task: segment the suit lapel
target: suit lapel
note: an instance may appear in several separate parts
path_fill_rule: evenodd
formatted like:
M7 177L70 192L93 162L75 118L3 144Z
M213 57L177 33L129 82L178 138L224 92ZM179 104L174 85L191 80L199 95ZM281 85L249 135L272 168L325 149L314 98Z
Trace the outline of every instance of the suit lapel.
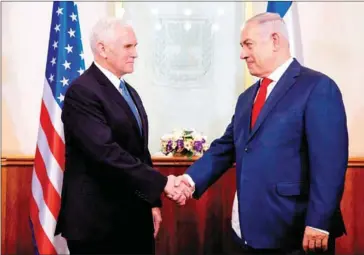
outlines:
M97 68L95 64L91 64L93 65L89 66L98 82L105 87L105 90L110 99L117 103L124 112L125 112L129 119L132 123L133 128L138 134L140 137L140 133L137 121L131 109L130 109L129 105L124 98L117 89L103 73Z
M255 97L259 88L259 81L252 86L251 92L248 96L248 99L245 105L246 105L246 107L243 114L244 118L243 123L244 137L244 141L248 141L247 140L249 137L250 133L251 119L252 109L254 102Z
M269 114L273 109L276 105L293 85L295 84L296 78L299 74L301 65L295 60L294 60L279 80L272 91L264 105L252 130L251 131L249 137L247 141L249 142L260 127ZM249 123L250 126L250 120Z

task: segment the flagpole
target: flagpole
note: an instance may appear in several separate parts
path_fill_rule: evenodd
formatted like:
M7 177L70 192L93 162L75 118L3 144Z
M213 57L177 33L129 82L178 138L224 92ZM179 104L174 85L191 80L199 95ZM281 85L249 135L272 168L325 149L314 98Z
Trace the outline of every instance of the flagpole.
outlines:
M123 3L122 1L118 1L114 3L114 16L118 18L122 18L125 11L123 7Z

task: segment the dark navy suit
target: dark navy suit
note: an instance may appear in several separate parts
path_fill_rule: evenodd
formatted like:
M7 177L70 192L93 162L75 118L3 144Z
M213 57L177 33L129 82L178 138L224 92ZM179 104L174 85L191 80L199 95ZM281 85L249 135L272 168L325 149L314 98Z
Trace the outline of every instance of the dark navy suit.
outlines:
M147 116L140 98L137 93L130 85L126 84L140 115L142 126L142 135L139 128L137 120L127 102L116 88L93 63L89 69L72 83L66 94L62 114L65 136L66 164L63 183L61 207L57 225L56 233L61 233L72 245L76 253L83 253L150 254L154 253L153 221L151 207L161 206L160 198L168 179L153 168L148 146L148 123Z
M278 82L265 103L254 126L251 131L250 125L253 102L259 88L259 81L240 95L236 106L235 113L223 136L213 142L207 153L187 170L186 174L191 176L196 185L194 197L198 198L236 161L236 181L239 206L239 216L242 239L239 241L257 249L283 249L296 246L301 248L304 229L308 226L329 231L330 238L341 236L345 230L340 208L348 159L348 138L346 116L341 94L335 82L325 75L302 66L295 59Z

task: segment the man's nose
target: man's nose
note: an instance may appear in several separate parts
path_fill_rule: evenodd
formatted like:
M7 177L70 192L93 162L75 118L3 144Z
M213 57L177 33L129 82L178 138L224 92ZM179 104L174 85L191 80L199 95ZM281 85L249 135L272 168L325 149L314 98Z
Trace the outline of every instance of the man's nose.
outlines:
M240 59L244 60L245 59L247 58L247 54L245 50L242 48L241 51L240 55Z
M132 57L135 58L139 57L138 56L136 48L134 48L132 53Z

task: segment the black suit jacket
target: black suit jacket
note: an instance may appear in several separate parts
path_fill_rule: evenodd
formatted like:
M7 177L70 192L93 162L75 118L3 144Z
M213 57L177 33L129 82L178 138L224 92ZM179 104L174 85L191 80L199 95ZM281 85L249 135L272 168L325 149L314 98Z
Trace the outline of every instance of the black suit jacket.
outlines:
M160 197L168 179L153 168L148 146L148 125L147 116L138 93L127 83L127 87L137 107L141 117L143 134L140 134L137 121L127 103L116 88L93 63L86 71L71 84L65 96L62 118L64 125L66 160L62 192L61 207L56 230L56 234L61 233L68 240L101 240L117 236L121 237L126 233L128 237L153 236L153 224L151 208L160 205Z

